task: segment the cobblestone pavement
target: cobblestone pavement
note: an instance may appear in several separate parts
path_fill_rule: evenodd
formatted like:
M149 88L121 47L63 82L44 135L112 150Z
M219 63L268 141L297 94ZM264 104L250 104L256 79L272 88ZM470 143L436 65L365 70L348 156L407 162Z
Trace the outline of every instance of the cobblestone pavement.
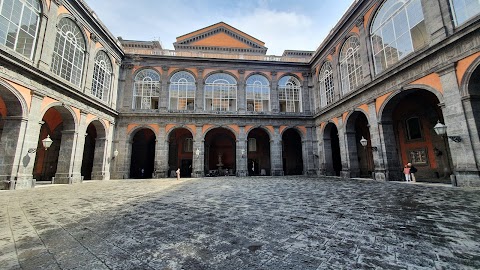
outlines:
M480 269L480 190L469 190L442 186L357 180L294 177L232 178L193 179L177 181L171 179L98 181L74 185L61 185L38 187L32 190L0 191L0 269L276 269Z

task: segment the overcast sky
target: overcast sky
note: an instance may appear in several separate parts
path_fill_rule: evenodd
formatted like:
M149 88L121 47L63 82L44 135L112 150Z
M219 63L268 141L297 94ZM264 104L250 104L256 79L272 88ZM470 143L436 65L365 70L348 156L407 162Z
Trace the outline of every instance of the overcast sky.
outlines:
M94 10L100 19L116 37L120 36L124 39L149 41L154 40L160 40L164 49L173 49L173 44L177 37L222 21L264 42L268 49L267 54L272 55L281 55L286 49L299 50L315 50L353 2L353 0L215 0L85 0L90 7Z

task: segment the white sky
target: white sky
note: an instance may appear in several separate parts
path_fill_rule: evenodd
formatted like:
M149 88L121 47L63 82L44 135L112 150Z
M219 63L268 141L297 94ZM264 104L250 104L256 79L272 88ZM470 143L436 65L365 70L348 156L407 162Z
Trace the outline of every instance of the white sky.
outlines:
M267 54L272 55L281 55L284 50L315 50L353 2L352 0L208 0L85 0L114 36L120 36L124 39L149 41L154 40L160 40L164 49L173 49L173 44L177 37L222 21L264 42L268 49Z

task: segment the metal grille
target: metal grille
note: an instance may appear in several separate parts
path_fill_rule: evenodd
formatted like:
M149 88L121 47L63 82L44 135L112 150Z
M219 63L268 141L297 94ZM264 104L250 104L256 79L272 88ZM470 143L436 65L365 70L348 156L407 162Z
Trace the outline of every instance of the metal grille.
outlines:
M99 51L95 58L95 62L93 75L92 86L92 95L101 100L108 102L109 97L112 78L112 67L111 62L107 54L103 51Z
M359 50L360 45L357 37L351 36L345 42L340 53L340 68L341 74L342 90L344 94L352 91L361 84L362 79L363 75L360 55Z
M259 112L266 111L270 111L270 87L269 82L267 78L261 75L252 75L247 79L246 84L246 88L247 110L250 111L254 111Z
M71 20L66 18L62 18L57 27L57 33L54 48L52 67L52 72L66 80L80 87L83 69L84 59L85 43L83 35L78 26Z

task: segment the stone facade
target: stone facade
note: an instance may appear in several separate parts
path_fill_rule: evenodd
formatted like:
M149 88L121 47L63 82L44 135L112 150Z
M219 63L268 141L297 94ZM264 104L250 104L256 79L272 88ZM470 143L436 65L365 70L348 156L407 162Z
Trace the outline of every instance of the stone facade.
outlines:
M185 174L199 177L221 173L240 176L255 175L336 175L342 177L361 177L379 180L399 180L404 163L411 162L419 169L418 178L451 183L462 186L480 186L479 170L480 144L478 129L480 122L478 95L480 68L480 43L478 14L460 23L456 21L449 0L416 0L408 3L422 5L423 17L409 32L412 48L397 59L388 58L387 52L397 54L401 50L393 45L373 43L377 14L382 12L382 2L363 0L354 3L315 52L287 50L282 57L266 55L266 48L263 42L224 23L219 23L176 38L178 50L166 50L154 42L123 40L117 41L84 3L80 1L42 2L36 43L31 57L24 57L4 45L0 45L0 110L1 118L0 179L11 188L26 188L34 186L36 180L54 177L54 183L76 183L84 178L99 179L141 177L170 177L177 167ZM79 28L85 42L83 69L80 84L75 84L56 74L53 59L58 23L63 17L73 21ZM96 90L95 61L99 51L106 52L111 62L111 82L108 99L99 99ZM171 79L181 71L193 78L194 95L184 99L186 106L174 108L172 104L180 104L172 89L184 87ZM248 80L256 75L266 78L269 92L259 100L251 100ZM145 94L141 81L135 82L138 74L147 69L158 75L158 82L149 85L154 94ZM235 84L211 83L209 77L217 74L233 79ZM48 135L55 139L50 152L42 150L41 142ZM433 129L437 121L447 125L447 135L437 135ZM319 73L326 62L332 67L327 75ZM234 97L223 97L227 88L235 91ZM219 97L206 98L209 91L218 91ZM255 141L265 142L256 151ZM139 138L140 131L149 143ZM349 47L355 56L346 53ZM218 137L218 141L212 140L212 134ZM359 142L365 138L365 147ZM263 139L268 136L269 146Z

